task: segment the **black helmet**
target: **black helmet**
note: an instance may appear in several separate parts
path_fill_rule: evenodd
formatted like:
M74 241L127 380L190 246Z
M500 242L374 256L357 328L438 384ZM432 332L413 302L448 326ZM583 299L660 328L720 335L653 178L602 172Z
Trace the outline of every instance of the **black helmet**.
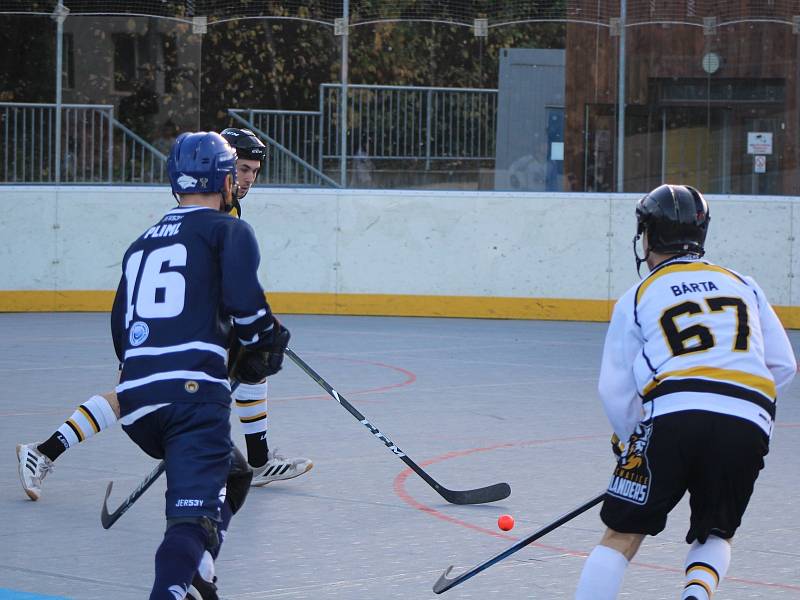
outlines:
M666 254L695 254L701 256L705 253L704 247L710 216L707 202L699 191L689 186L664 184L658 187L638 201L636 208L637 226L637 234L634 240L634 250L637 260L637 269L647 258L650 251ZM647 232L647 246L644 258L639 258L635 247L636 241Z
M221 132L221 136L236 150L238 158L249 160L258 160L263 164L267 157L267 148L253 132L247 129L227 128Z

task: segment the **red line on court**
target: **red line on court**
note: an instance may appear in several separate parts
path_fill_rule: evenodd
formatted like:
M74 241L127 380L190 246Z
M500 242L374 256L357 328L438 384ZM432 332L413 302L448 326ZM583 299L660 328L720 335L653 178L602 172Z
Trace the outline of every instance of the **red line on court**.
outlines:
M404 368L380 362L361 359L356 359L341 357L324 357L330 360L337 360L380 367L401 373L406 376L403 381L378 387L352 391L348 391L346 395L351 396L375 393L381 393L393 389L406 386L415 382L417 378L414 372ZM270 402L278 401L320 399L326 399L330 397L328 394L317 394L315 395L287 396L281 396L274 399L270 397Z
M413 472L410 468L402 470L396 477L393 486L395 494L405 503L414 508L446 522L491 536L516 542L523 538L512 536L488 529L448 515L430 506L416 500L405 490L405 482ZM536 440L499 444L491 446L450 452L420 463L421 467L476 453L521 446L540 445L550 443L560 443L593 439L602 436L594 435ZM733 581L747 585L796 591L800 591L800 586L788 584L773 583L728 576L726 580ZM529 545L567 555L583 557L587 556L587 552L534 542ZM683 573L683 569L634 561L630 564L646 569L676 573Z
M405 379L400 382L377 387L364 389L360 390L348 391L346 395L351 396L381 393L392 389L406 386L415 383L417 378L414 372L407 369L393 365L379 362L360 359L353 359L338 357L325 357L334 360L338 360L375 366L395 371L404 375ZM0 417L36 416L63 413L63 409L51 409L39 411L0 411ZM327 394L318 394L314 395L286 396L270 397L270 403L294 400L327 399L331 397ZM365 400L361 403L367 403Z

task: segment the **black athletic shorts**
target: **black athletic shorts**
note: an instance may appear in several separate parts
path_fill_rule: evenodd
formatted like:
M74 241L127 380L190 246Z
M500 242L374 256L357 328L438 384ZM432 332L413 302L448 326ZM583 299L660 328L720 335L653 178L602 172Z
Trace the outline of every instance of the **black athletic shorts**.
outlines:
M688 491L690 495L691 521L686 540L689 544L698 539L703 544L710 534L726 539L731 538L740 524L768 449L768 438L758 426L744 419L722 414L698 410L677 412L659 416L642 424L631 438L628 452L617 462L601 512L601 518L607 526L619 532L656 535L665 528L668 514Z

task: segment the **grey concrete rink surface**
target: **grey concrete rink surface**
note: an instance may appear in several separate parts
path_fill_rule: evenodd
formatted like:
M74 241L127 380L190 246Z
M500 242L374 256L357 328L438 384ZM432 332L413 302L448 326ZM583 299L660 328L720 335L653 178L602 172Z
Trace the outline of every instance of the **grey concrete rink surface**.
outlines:
M300 478L253 489L244 508L234 520L217 566L221 594L226 600L285 599L431 599L431 587L447 565L454 564L458 573L487 559L604 489L612 469L608 425L595 391L605 324L447 319L287 316L294 350L435 479L450 489L466 489L506 481L514 489L510 498L492 505L450 506L287 358L283 372L270 380L270 443L285 454L312 457L315 469ZM116 427L64 453L45 482L42 499L34 504L24 495L18 480L14 444L44 439L92 394L112 388L117 371L104 314L0 314L0 345L2 461L0 500L3 533L0 548L0 598L146 599L153 577L153 556L163 532L164 480L157 482L110 531L100 528L99 511L108 480L116 482L110 503L115 507L155 465ZM715 599L800 598L800 386L779 400L779 421L771 451L735 543L731 570ZM586 554L598 540L602 529L596 508L443 595L453 599L571 599ZM627 573L621 598L646 599L680 597L688 510L685 499L673 514L664 534L647 540ZM505 534L496 527L497 517L506 512L516 517L516 528ZM243 445L237 418L232 419L234 440ZM800 333L790 333L796 348L800 346Z

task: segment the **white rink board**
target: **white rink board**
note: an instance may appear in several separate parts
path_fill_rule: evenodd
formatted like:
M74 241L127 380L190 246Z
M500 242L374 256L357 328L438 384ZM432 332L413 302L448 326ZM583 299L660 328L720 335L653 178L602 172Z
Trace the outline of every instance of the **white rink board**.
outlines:
M262 188L250 192L244 203L244 218L255 227L262 249L262 280L269 290L286 292L554 298L599 300L616 299L636 278L630 246L635 227L633 207L639 195L345 190L325 190ZM174 204L167 187L8 186L0 188L0 196L8 208L0 214L0 291L27 290L114 290L118 281L120 260L128 244ZM777 197L709 196L712 218L708 242L710 259L755 277L775 305L800 306L793 280L800 254L794 232L798 230L797 197Z

